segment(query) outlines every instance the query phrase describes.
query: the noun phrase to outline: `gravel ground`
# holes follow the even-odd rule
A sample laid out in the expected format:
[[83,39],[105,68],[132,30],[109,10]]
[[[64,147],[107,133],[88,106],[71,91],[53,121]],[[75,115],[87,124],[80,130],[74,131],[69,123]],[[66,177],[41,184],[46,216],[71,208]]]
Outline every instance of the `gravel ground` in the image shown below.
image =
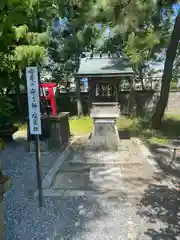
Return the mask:
[[[14,143],[8,145],[4,151],[0,152],[0,158],[2,162],[2,166],[5,174],[12,177],[13,184],[13,188],[7,192],[4,196],[5,222],[5,240],[13,240],[20,239],[24,240],[35,239],[46,239],[46,237],[49,233],[52,226],[52,222],[56,219],[57,212],[58,212],[56,208],[61,205],[61,201],[57,199],[47,198],[44,201],[44,206],[40,212],[37,201],[33,199],[33,195],[36,189],[36,172],[35,155],[26,152],[24,146],[14,142]],[[46,175],[51,166],[55,163],[56,160],[60,153],[53,152],[48,155],[41,156],[41,161],[42,179]]]

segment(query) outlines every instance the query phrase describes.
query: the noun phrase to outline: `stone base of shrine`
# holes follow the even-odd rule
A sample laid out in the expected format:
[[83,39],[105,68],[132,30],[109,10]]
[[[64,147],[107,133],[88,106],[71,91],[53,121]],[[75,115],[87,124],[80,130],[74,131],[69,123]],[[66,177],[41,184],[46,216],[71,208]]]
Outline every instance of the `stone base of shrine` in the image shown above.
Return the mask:
[[94,125],[90,142],[91,147],[95,149],[95,148],[103,150],[111,150],[116,151],[118,150],[119,142],[119,136],[115,120],[105,120],[99,119],[94,121]]
[[91,138],[90,144],[92,148],[97,148],[103,150],[111,150],[116,151],[118,150],[119,140],[119,136],[116,124],[116,118],[120,116],[119,104],[116,102],[110,102],[102,103],[93,103],[93,106],[91,112],[91,116],[93,119],[93,130]]

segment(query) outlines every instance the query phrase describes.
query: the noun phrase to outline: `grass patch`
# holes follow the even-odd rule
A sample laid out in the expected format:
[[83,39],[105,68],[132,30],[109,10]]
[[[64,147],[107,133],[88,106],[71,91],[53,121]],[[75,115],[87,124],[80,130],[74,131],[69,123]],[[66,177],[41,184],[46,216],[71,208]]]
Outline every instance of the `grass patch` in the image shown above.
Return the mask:
[[158,136],[160,137],[151,137],[150,139],[150,143],[154,143],[158,144],[167,145],[168,143],[168,139],[162,136]]
[[176,114],[177,115],[170,114],[166,114],[162,122],[161,131],[163,135],[169,138],[176,138],[180,136],[180,115]]
[[69,121],[70,126],[70,130],[73,135],[85,135],[89,133],[91,133],[93,125],[93,122],[91,118],[89,117],[83,117],[81,118],[71,118]]
[[[151,143],[157,143],[165,145],[169,144],[169,140],[174,139],[180,138],[180,115],[166,114],[162,122],[161,129],[159,129],[159,131],[151,129],[148,123],[136,118],[130,118],[123,116],[117,119],[117,125],[118,129],[122,132],[127,132],[131,136],[137,137],[143,140],[143,141],[147,141]],[[77,117],[72,117],[69,121],[71,133],[74,135],[85,135],[92,132],[93,125],[93,121],[90,117],[86,116],[78,119]],[[24,131],[26,131],[27,127],[27,125],[25,121],[16,119],[14,122],[16,126],[18,126],[19,130]]]
[[134,118],[130,118],[123,116],[119,117],[116,121],[116,122],[118,129],[123,130],[131,129],[132,130],[134,123],[136,119]]
[[138,137],[142,140],[146,142],[155,143],[166,145],[172,140],[179,138],[180,138],[180,115],[174,114],[165,114],[164,118],[163,118],[161,127],[158,131],[150,128],[149,124],[146,122],[144,122],[140,119],[135,118],[131,119],[130,118],[122,117],[117,120],[117,125],[119,129],[130,133],[131,136]]
[[18,116],[12,116],[11,121],[13,124],[14,125],[18,127],[18,130],[23,131],[25,131],[27,128],[27,120],[24,118],[22,118]]
[[[92,118],[91,118],[88,116],[77,119],[79,118],[75,117],[72,117],[69,122],[70,126],[71,133],[74,135],[84,135],[92,132],[93,124]],[[118,129],[124,130],[125,129],[131,129],[131,127],[134,121],[134,119],[132,119],[125,117],[121,117],[117,119],[117,123]]]
[[[161,130],[160,128],[157,132],[157,130],[154,130],[150,128],[148,123],[144,121],[144,122],[140,119],[134,118],[130,118],[123,116],[117,119],[117,126],[120,132],[128,133],[131,136],[138,137],[144,141],[153,143],[157,143],[165,145],[167,145],[170,139],[175,139],[179,137],[180,135],[180,115],[178,115],[166,114],[162,122]],[[89,117],[79,118],[74,118],[70,119],[70,125],[71,133],[75,135],[84,135],[89,133],[92,131],[93,123],[91,118]]]

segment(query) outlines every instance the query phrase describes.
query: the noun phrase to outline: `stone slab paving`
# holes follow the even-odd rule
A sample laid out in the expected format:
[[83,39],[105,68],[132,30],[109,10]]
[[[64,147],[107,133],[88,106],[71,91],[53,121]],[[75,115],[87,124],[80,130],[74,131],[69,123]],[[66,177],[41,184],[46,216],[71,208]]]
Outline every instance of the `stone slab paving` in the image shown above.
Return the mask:
[[[84,152],[82,149],[74,154],[69,155],[67,159],[61,166],[54,177],[52,184],[52,189],[65,190],[78,190],[97,191],[110,190],[121,191],[125,190],[134,194],[135,191],[142,192],[152,178],[153,170],[149,164],[145,162],[142,155],[139,159],[133,158],[132,151],[122,151],[115,152],[107,151],[99,151],[99,152],[91,150],[87,151],[85,146]],[[131,146],[129,143],[129,149]],[[125,152],[128,155],[124,155]]]
[[[153,168],[145,160],[139,149],[135,149],[135,144],[130,141],[126,141],[125,146],[122,150],[117,152],[105,151],[97,151],[87,144],[84,149],[82,147],[80,150],[76,149],[76,153],[71,154],[58,170],[54,178],[51,188],[54,190],[56,189],[58,193],[63,190],[64,192],[60,192],[62,198],[72,198],[77,199],[82,198],[87,200],[91,205],[91,209],[87,211],[86,206],[76,212],[79,216],[79,212],[84,216],[83,221],[80,221],[78,216],[76,216],[76,221],[73,226],[68,226],[66,223],[66,232],[64,229],[63,225],[60,220],[56,221],[56,226],[54,231],[56,236],[54,240],[67,239],[103,239],[139,239],[143,236],[145,224],[146,224],[137,214],[138,209],[136,204],[139,203],[144,191],[152,180],[153,172]],[[133,158],[133,153],[137,154],[135,158]],[[45,193],[47,190],[51,194],[49,190],[44,189]],[[141,239],[149,239],[147,237]]]

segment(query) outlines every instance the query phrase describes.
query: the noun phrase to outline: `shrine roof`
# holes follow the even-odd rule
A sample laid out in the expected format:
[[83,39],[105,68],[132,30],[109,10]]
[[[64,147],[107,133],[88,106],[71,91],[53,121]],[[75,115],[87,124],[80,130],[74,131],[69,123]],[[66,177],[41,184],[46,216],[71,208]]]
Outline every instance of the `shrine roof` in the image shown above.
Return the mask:
[[115,75],[116,76],[129,75],[133,75],[134,73],[129,61],[120,57],[108,57],[108,55],[103,55],[103,53],[101,58],[100,55],[96,55],[92,57],[94,58],[87,57],[82,59],[81,61],[79,70],[76,75],[78,77],[84,77],[100,75],[105,76],[111,76]]

